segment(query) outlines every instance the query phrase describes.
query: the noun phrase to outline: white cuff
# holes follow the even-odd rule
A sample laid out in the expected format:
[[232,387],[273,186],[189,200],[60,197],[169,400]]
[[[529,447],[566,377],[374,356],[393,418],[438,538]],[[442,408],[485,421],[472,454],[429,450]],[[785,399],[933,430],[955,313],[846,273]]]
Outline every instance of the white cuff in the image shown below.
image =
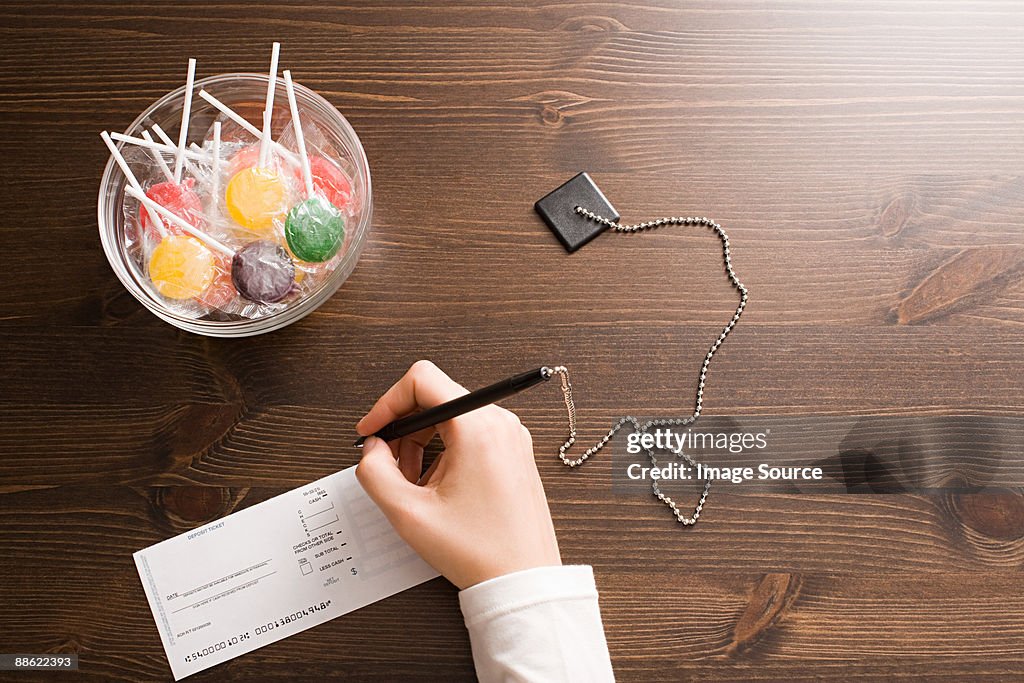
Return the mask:
[[532,568],[493,578],[460,591],[459,602],[467,627],[477,623],[546,602],[572,600],[597,600],[598,596],[592,569],[590,565],[564,565]]
[[578,565],[542,567],[520,571],[483,582],[459,592],[459,600],[471,641],[476,672],[481,683],[533,683],[537,681],[548,683],[601,683],[614,680],[598,604],[598,595],[591,566]]

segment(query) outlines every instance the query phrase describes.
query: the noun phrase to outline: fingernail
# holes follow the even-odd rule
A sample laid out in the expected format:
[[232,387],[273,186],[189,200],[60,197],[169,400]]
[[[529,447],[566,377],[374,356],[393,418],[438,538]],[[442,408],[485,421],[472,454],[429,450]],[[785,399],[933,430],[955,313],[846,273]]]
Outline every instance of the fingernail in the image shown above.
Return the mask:
[[372,449],[379,442],[379,438],[374,436],[368,436],[365,440],[363,444],[363,449],[366,450]]

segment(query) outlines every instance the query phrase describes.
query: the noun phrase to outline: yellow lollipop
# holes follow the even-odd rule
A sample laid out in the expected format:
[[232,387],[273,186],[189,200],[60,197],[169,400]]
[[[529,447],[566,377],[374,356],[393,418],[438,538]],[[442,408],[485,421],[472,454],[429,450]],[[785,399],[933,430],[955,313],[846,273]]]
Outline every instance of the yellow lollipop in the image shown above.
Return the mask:
[[257,166],[245,169],[234,175],[227,185],[225,196],[225,203],[229,213],[236,222],[248,229],[263,233],[271,233],[275,221],[282,218],[286,210],[287,188],[281,176],[272,169]]
[[213,253],[196,238],[185,235],[170,235],[159,243],[153,251],[149,263],[149,272],[152,283],[161,295],[174,299],[189,299],[199,295],[209,287],[215,276],[215,261]]

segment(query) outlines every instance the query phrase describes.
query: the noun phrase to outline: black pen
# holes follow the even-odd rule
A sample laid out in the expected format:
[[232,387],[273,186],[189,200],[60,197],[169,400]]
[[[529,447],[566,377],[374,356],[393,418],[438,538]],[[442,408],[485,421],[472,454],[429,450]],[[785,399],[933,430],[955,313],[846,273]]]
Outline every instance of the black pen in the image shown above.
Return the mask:
[[[488,405],[492,404],[551,378],[554,373],[549,367],[541,367],[536,369],[511,377],[436,406],[391,422],[373,435],[387,442],[416,433],[421,430]],[[359,437],[353,445],[361,448],[367,437]]]

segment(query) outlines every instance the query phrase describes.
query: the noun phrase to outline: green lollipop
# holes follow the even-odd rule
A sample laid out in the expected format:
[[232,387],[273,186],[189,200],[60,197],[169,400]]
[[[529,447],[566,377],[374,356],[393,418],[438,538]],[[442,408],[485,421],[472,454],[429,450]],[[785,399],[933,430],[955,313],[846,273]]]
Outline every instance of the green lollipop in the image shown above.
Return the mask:
[[295,205],[288,213],[285,225],[285,234],[288,245],[294,255],[301,260],[314,263],[327,261],[337,253],[344,241],[345,223],[342,213],[332,204],[322,197],[313,196]]
[[306,197],[289,211],[285,225],[285,235],[288,246],[296,257],[304,261],[316,263],[326,261],[335,255],[343,244],[345,223],[340,210],[324,198],[315,195],[312,177],[290,71],[286,69],[283,73],[297,147],[299,151]]

